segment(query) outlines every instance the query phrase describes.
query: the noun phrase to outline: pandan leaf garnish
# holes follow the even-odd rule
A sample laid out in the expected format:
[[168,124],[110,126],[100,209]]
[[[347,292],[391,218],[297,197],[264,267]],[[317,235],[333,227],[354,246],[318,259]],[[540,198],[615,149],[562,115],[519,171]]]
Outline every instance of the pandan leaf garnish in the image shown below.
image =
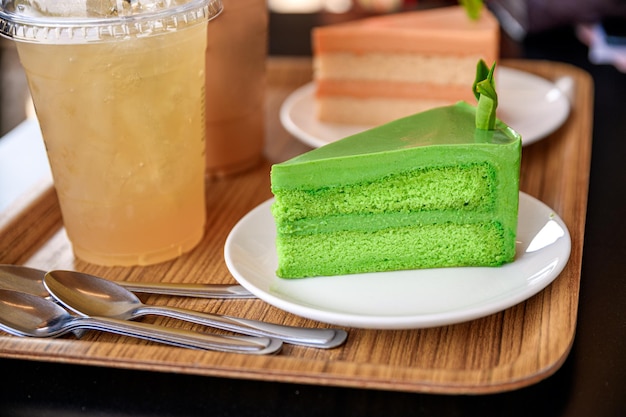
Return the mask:
[[478,101],[475,120],[476,128],[484,130],[494,130],[496,121],[496,112],[498,101],[495,84],[494,75],[496,65],[495,61],[490,69],[482,59],[477,63],[476,77],[472,87],[474,95]]
[[480,13],[483,6],[483,0],[459,0],[459,3],[464,7],[466,12],[470,19],[476,20],[480,17]]

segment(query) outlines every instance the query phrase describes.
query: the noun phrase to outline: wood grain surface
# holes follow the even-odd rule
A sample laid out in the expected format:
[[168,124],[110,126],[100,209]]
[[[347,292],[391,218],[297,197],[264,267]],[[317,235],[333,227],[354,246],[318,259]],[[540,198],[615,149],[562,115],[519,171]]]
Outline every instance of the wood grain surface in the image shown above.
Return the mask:
[[[539,381],[557,370],[568,355],[575,334],[590,164],[593,94],[592,79],[580,69],[564,64],[541,61],[506,61],[501,64],[534,73],[551,80],[565,75],[573,78],[572,113],[565,124],[552,135],[523,149],[521,189],[554,209],[567,224],[572,238],[572,252],[568,265],[553,283],[534,297],[502,312],[462,324],[426,329],[404,330],[374,330],[350,329],[347,343],[338,349],[323,350],[287,345],[279,355],[261,357],[175,348],[103,333],[89,332],[79,340],[69,337],[46,339],[20,338],[0,333],[0,356],[23,359],[251,379],[438,393],[489,393],[516,389]],[[18,207],[0,214],[0,263],[22,264],[43,269],[74,269],[116,280],[143,281],[233,283],[223,258],[223,245],[230,230],[244,214],[270,197],[269,170],[271,163],[281,161],[310,149],[289,135],[279,123],[278,110],[284,99],[296,88],[311,80],[311,60],[304,58],[276,58],[268,60],[267,123],[266,161],[255,169],[233,177],[210,181],[207,185],[207,233],[198,248],[173,261],[147,267],[109,268],[88,264],[74,258],[63,228],[55,193],[48,185],[37,186]],[[321,327],[329,326],[287,313],[256,299],[226,301],[150,295],[141,297],[144,301],[288,324]],[[165,318],[149,317],[144,321],[198,330],[203,327]]]

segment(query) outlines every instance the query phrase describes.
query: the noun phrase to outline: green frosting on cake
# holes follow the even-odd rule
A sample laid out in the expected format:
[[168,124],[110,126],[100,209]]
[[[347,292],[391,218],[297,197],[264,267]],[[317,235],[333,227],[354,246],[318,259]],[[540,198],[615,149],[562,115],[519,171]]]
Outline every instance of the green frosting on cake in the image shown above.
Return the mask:
[[498,119],[494,130],[478,130],[475,125],[476,109],[463,101],[454,105],[438,108],[404,118],[346,138],[273,166],[271,174],[272,190],[276,199],[272,207],[277,229],[278,276],[288,278],[408,269],[459,266],[495,266],[512,261],[515,255],[515,238],[517,223],[521,137]]

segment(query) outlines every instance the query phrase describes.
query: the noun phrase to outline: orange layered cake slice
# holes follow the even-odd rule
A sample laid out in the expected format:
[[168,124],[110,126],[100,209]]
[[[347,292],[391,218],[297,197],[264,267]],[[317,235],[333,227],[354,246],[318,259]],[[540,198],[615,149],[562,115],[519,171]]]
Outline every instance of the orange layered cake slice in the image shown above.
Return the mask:
[[312,33],[316,90],[317,118],[323,122],[370,125],[377,125],[431,108],[451,104],[461,100],[472,101],[472,92],[467,86],[473,82],[472,73],[479,58],[491,63],[497,60],[499,53],[499,23],[485,7],[474,20],[462,6],[452,6],[440,8],[374,17],[346,23],[315,28]]

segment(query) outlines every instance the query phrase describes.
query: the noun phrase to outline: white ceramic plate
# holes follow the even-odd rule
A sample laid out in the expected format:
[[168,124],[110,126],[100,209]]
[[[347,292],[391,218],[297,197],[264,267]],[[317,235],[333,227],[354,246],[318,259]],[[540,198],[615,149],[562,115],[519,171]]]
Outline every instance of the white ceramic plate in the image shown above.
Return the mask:
[[259,298],[278,308],[303,317],[338,325],[362,328],[395,329],[432,327],[467,321],[498,312],[530,298],[551,283],[560,273],[569,259],[571,244],[568,228],[553,210],[529,195],[520,192],[517,252],[515,261],[500,267],[476,267],[429,269],[310,278],[291,280],[278,278],[275,274],[277,259],[275,248],[275,224],[270,211],[271,200],[266,201],[243,217],[233,229],[226,240],[225,255],[226,264],[236,280]]
[[[549,135],[561,126],[569,116],[570,104],[566,95],[552,83],[538,76],[507,67],[498,67],[497,84],[499,100],[498,117],[521,134],[523,145],[529,145]],[[303,142],[313,147],[318,147],[370,128],[372,126],[345,125],[319,122],[316,117],[314,95],[315,83],[309,83],[294,91],[282,104],[280,112],[281,122],[287,131]]]

